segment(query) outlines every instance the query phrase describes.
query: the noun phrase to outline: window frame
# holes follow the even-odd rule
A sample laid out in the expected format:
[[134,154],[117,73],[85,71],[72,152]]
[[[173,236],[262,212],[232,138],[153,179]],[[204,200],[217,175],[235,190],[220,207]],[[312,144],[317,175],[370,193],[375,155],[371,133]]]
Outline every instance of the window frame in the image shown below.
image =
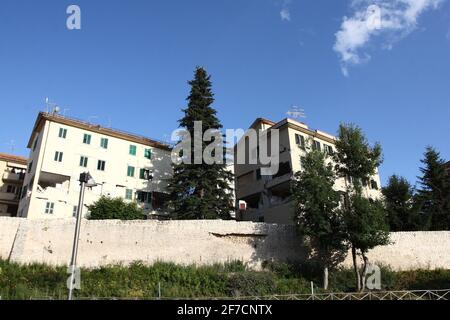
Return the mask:
[[54,208],[55,204],[56,203],[48,201],[47,203],[46,201],[46,204],[44,212],[46,214],[52,214],[53,216],[54,212]]
[[91,134],[84,133],[83,138],[83,144],[89,145],[91,144],[92,136]]
[[88,159],[90,159],[86,156],[80,156],[80,160],[79,165],[80,167],[87,168],[88,164]]
[[137,152],[137,146],[135,145],[129,145],[129,155],[136,156]]
[[100,147],[104,149],[108,149],[109,139],[107,138],[102,137],[100,141]]
[[97,170],[100,171],[104,172],[106,167],[106,161],[104,160],[98,160],[97,165]]
[[129,177],[134,178],[135,176],[135,167],[133,166],[128,165],[127,170],[127,177]]

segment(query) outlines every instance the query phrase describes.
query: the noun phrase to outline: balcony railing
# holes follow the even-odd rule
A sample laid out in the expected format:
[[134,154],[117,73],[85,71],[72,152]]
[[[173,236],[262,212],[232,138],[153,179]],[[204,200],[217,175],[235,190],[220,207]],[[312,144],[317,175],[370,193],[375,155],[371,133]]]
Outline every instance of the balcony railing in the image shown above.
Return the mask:
[[24,180],[25,174],[26,173],[21,173],[5,172],[3,175],[3,181],[14,182],[20,182]]

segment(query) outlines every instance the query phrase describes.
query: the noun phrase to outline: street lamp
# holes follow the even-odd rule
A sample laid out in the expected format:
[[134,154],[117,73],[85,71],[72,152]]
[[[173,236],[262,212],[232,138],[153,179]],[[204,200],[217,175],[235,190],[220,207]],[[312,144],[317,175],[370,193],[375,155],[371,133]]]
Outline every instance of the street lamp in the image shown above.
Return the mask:
[[70,276],[69,291],[68,300],[72,300],[73,293],[77,259],[78,247],[80,232],[81,223],[83,207],[84,203],[84,195],[86,186],[96,186],[95,182],[89,172],[85,172],[80,174],[80,178],[79,179],[81,188],[80,191],[79,200],[77,209],[77,213],[75,231],[71,261],[70,268]]

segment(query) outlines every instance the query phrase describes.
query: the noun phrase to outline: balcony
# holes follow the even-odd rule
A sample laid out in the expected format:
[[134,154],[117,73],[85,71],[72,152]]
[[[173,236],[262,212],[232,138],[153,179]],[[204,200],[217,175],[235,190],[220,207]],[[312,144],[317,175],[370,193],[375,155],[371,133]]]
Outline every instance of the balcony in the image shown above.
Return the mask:
[[2,178],[4,182],[17,183],[22,183],[24,179],[25,175],[25,173],[17,173],[8,171],[4,173]]
[[18,202],[20,198],[18,194],[12,193],[0,192],[0,200],[12,202]]

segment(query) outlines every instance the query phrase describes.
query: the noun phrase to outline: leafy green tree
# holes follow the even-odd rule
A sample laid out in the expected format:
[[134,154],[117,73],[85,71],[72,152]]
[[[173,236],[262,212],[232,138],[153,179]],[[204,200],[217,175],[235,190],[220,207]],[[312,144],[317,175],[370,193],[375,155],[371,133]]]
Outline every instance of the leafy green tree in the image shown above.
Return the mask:
[[394,175],[389,178],[387,186],[382,189],[382,192],[384,196],[384,204],[391,231],[417,231],[422,229],[422,225],[418,210],[414,203],[414,189],[404,177]]
[[422,174],[419,178],[419,182],[421,186],[418,192],[417,200],[420,205],[422,214],[426,220],[426,225],[432,230],[450,230],[450,176],[446,167],[445,162],[440,156],[439,152],[431,147],[427,147],[423,157],[425,158],[421,160],[424,166],[420,170]]
[[121,198],[112,198],[103,196],[93,204],[88,207],[90,214],[87,219],[94,220],[110,220],[114,219],[119,220],[140,220],[145,219],[145,215],[142,209],[138,206],[136,202],[126,202]]
[[[367,252],[376,246],[389,244],[389,239],[388,226],[381,206],[378,201],[371,201],[363,197],[363,181],[369,181],[371,176],[375,174],[377,169],[382,162],[382,153],[381,146],[377,143],[372,147],[368,142],[361,128],[352,124],[341,124],[338,133],[338,138],[336,142],[336,147],[337,151],[334,155],[334,159],[336,164],[335,168],[338,175],[346,180],[346,191],[341,209],[345,227],[346,239],[351,247],[352,257],[356,283],[358,290],[364,290],[367,262],[368,264]],[[363,264],[361,271],[358,267],[357,258],[358,253],[362,256]]]
[[337,211],[339,204],[340,196],[338,192],[334,190],[335,176],[332,165],[326,163],[326,156],[322,152],[316,151],[312,151],[306,155],[302,163],[303,170],[296,173],[292,186],[292,190],[296,205],[296,211],[295,216],[298,228],[301,234],[305,237],[313,251],[313,256],[323,269],[323,286],[326,291],[328,288],[328,276],[329,268],[333,268],[343,261],[347,248],[344,243],[343,222]]
[[[168,187],[170,194],[170,205],[174,218],[181,219],[229,219],[234,208],[230,184],[233,179],[233,174],[226,167],[226,149],[223,134],[221,140],[212,142],[219,145],[223,151],[222,163],[207,164],[203,158],[198,163],[194,162],[195,157],[194,148],[190,149],[190,154],[180,154],[180,158],[189,156],[193,163],[186,163],[174,164],[173,169],[174,173]],[[188,104],[187,108],[183,110],[184,116],[179,122],[180,126],[186,130],[194,141],[194,122],[202,121],[202,137],[206,130],[219,130],[223,127],[216,115],[216,110],[211,107],[214,101],[211,85],[210,77],[203,68],[197,66],[194,79],[189,82],[191,89],[189,97],[187,98]],[[206,142],[202,140],[202,153],[207,146]]]

